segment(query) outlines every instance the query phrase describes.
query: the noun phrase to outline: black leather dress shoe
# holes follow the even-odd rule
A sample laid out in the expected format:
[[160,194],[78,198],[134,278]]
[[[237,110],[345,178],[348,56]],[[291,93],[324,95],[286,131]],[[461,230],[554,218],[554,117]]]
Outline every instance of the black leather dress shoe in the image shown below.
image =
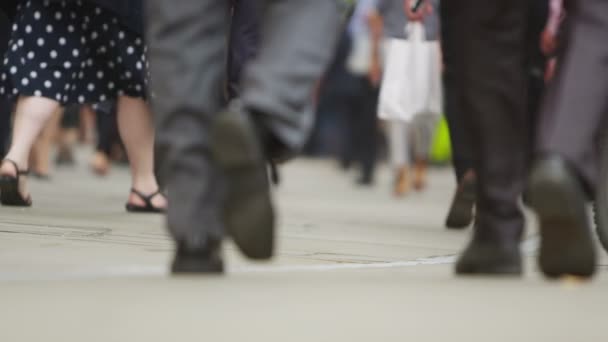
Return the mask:
[[456,265],[456,273],[460,275],[492,275],[519,276],[522,272],[522,263],[521,254],[518,241],[486,241],[474,238],[467,248],[460,257]]
[[224,269],[223,261],[221,255],[221,242],[214,242],[209,244],[204,248],[193,250],[188,250],[182,246],[178,246],[171,270],[173,274],[179,275],[182,274],[186,275],[191,274],[219,274],[223,273]]
[[539,259],[540,268],[546,276],[553,278],[570,275],[584,277],[590,277],[594,274],[596,258],[595,251],[586,204],[587,200],[580,180],[563,159],[557,156],[550,156],[540,159],[535,165],[531,174],[528,191],[530,204],[539,217],[541,240]]
[[260,260],[270,259],[273,255],[274,243],[275,217],[271,199],[270,187],[267,171],[267,162],[261,140],[256,128],[249,114],[237,105],[232,106],[217,117],[212,130],[211,141],[211,148],[214,160],[218,163],[226,179],[227,189],[226,202],[224,212],[224,221],[227,232],[244,255],[250,258]]
[[475,182],[474,178],[464,178],[455,193],[446,221],[446,227],[449,229],[463,229],[469,227],[472,223],[474,219],[474,211],[476,199],[476,195]]

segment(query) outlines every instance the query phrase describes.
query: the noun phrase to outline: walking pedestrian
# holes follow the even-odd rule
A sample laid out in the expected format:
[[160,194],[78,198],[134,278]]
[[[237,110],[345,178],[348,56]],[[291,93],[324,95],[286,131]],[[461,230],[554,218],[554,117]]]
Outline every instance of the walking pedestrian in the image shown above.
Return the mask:
[[[452,17],[461,29],[455,38],[461,45],[456,57],[455,75],[462,84],[458,94],[462,99],[466,122],[474,143],[475,169],[477,176],[477,209],[473,237],[456,264],[457,274],[486,274],[519,275],[523,271],[520,245],[525,223],[519,200],[523,191],[528,169],[529,120],[526,99],[528,80],[525,61],[526,51],[526,29],[529,23],[529,3],[524,0],[503,0],[497,1],[467,0],[458,2],[444,1],[443,10]],[[608,50],[602,43],[608,22],[608,3],[600,0],[573,1],[571,37],[554,88],[549,91],[541,122],[537,161],[532,170],[530,185],[530,203],[540,217],[541,246],[538,260],[542,272],[550,278],[571,275],[589,277],[595,272],[595,256],[585,204],[586,196],[593,195],[597,171],[594,149],[594,143],[603,120],[605,96],[608,91],[603,59],[608,54]],[[585,104],[584,111],[579,110],[581,103]]]
[[306,141],[312,122],[312,98],[314,86],[332,56],[339,25],[338,3],[326,0],[284,0],[263,2],[262,39],[257,56],[247,67],[241,83],[239,100],[225,108],[222,94],[225,71],[226,27],[225,22],[229,3],[223,0],[187,0],[176,2],[149,0],[147,4],[148,34],[152,72],[156,81],[154,88],[157,98],[153,105],[157,114],[158,144],[161,155],[161,173],[167,186],[170,205],[168,212],[168,227],[176,243],[176,253],[172,268],[175,273],[222,272],[221,242],[226,231],[244,254],[254,259],[267,259],[272,256],[275,222],[266,170],[266,160],[284,159],[299,150]]
[[460,21],[464,7],[454,5],[454,1],[447,0],[442,2],[440,13],[441,43],[443,62],[444,108],[444,113],[449,127],[452,153],[452,164],[454,168],[454,174],[457,186],[454,192],[447,216],[445,226],[450,229],[462,229],[470,226],[474,219],[474,208],[476,200],[475,150],[474,140],[470,132],[465,105],[461,93],[461,88],[463,84],[463,80],[459,78],[459,70],[462,66],[462,51],[463,39],[466,39],[465,28]]
[[[606,111],[606,96],[608,92],[608,75],[604,61],[608,54],[608,49],[603,42],[608,32],[608,2],[594,0],[564,2],[568,17],[567,22],[568,30],[567,41],[558,57],[559,63],[555,80],[549,87],[541,112],[537,135],[537,155],[530,178],[530,203],[539,218],[542,239],[539,260],[542,271],[549,277],[568,275],[591,277],[596,271],[596,259],[594,239],[591,234],[591,225],[586,203],[595,198],[596,190],[602,185],[598,183],[598,140],[605,133]],[[559,5],[559,1],[553,1],[553,5]]]
[[132,189],[126,206],[128,211],[143,212],[163,212],[167,204],[164,196],[159,193],[153,170],[153,151],[154,133],[151,114],[145,101],[148,75],[147,70],[146,47],[142,37],[143,28],[141,2],[137,0],[122,1],[106,0],[18,0],[10,10],[14,13],[10,45],[1,71],[0,95],[10,95],[17,99],[17,103],[11,147],[0,168],[0,202],[4,205],[29,206],[33,203],[26,186],[29,162],[28,158],[34,141],[50,118],[60,107],[76,103],[97,103],[112,99],[118,99],[119,126],[131,163]]
[[382,21],[378,11],[378,0],[362,0],[357,3],[348,24],[346,37],[349,48],[349,55],[346,62],[346,84],[341,85],[349,91],[339,92],[343,97],[334,99],[336,104],[334,108],[342,118],[346,131],[341,160],[356,162],[360,168],[360,175],[357,181],[359,185],[368,186],[373,184],[378,156],[379,130],[377,111],[381,73],[381,65]]
[[[380,95],[379,116],[387,121],[390,163],[394,174],[393,191],[396,196],[401,196],[408,192],[411,182],[415,190],[420,191],[426,187],[427,169],[433,134],[441,114],[440,60],[438,15],[439,1],[429,1],[416,11],[411,10],[415,3],[408,0],[380,0],[379,11],[384,20],[384,34],[386,38],[384,72]],[[412,29],[417,29],[422,34],[412,36]]]

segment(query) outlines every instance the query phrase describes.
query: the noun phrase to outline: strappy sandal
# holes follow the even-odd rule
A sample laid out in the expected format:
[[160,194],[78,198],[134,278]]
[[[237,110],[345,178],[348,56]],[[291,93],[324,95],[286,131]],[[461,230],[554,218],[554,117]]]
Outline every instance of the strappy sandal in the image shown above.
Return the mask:
[[13,176],[4,175],[0,176],[0,203],[7,206],[30,207],[32,206],[32,200],[31,196],[23,197],[19,190],[20,177],[29,175],[29,170],[19,170],[17,163],[6,158],[3,162],[7,162],[13,165],[16,171],[17,175]]
[[155,207],[152,202],[152,199],[157,196],[162,194],[160,190],[150,195],[146,195],[135,189],[131,189],[131,193],[132,193],[139,197],[145,204],[144,206],[135,205],[130,203],[126,203],[126,208],[127,212],[136,213],[163,213],[167,210],[164,208]]

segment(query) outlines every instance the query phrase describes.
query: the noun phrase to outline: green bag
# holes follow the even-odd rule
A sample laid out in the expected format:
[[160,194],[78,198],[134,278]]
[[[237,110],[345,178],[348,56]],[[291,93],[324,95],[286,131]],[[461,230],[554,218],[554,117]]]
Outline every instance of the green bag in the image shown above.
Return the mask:
[[452,155],[449,129],[446,118],[442,115],[436,126],[435,131],[433,135],[433,139],[429,153],[431,162],[441,164],[450,163]]

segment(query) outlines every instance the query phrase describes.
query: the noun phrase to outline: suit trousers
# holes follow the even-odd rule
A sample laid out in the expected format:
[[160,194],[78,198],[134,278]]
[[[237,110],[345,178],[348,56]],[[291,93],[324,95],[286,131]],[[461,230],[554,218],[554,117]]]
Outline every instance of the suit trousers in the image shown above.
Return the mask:
[[460,40],[463,36],[458,20],[459,12],[463,10],[455,1],[444,1],[441,5],[440,20],[441,18],[441,31],[442,37],[441,42],[444,67],[443,77],[444,95],[444,114],[449,125],[452,150],[452,161],[457,182],[461,180],[468,171],[474,169],[474,148],[472,145],[472,140],[466,125],[462,105],[462,101],[459,95],[460,81],[456,76],[456,69],[460,68],[457,58],[459,58]]
[[[209,159],[209,128],[225,103],[222,84],[225,77],[227,28],[226,21],[230,2],[223,0],[185,0],[176,2],[163,0],[148,0],[147,5],[147,36],[149,40],[152,78],[152,83],[156,98],[153,103],[157,124],[157,149],[161,167],[161,175],[167,183],[169,204],[168,225],[175,239],[191,248],[203,247],[209,237],[219,238],[223,233],[221,218],[223,179],[215,164]],[[333,0],[261,0],[262,11],[261,40],[257,56],[248,65],[243,76],[240,98],[245,109],[254,115],[253,119],[291,150],[297,150],[306,142],[313,121],[311,105],[314,86],[331,59],[339,32],[339,3]]]
[[530,134],[528,150],[530,163],[533,159],[535,154],[536,128],[538,125],[542,101],[546,88],[546,84],[544,75],[547,64],[547,58],[541,50],[539,39],[548,19],[549,9],[549,4],[547,0],[530,0],[529,5],[528,22],[526,34],[526,67],[528,74],[528,110]]
[[568,43],[560,59],[560,65],[554,82],[550,87],[541,114],[541,121],[538,133],[538,153],[543,154],[558,154],[568,162],[578,174],[591,198],[594,197],[597,186],[598,168],[598,152],[597,148],[600,135],[605,133],[605,114],[608,107],[608,46],[604,43],[608,33],[608,2],[600,0],[573,1],[569,13],[569,31],[567,35]]
[[478,178],[477,187],[477,212],[475,233],[477,239],[517,239],[522,235],[524,220],[518,201],[523,189],[526,166],[526,147],[529,139],[526,96],[527,92],[527,80],[525,66],[525,31],[528,11],[527,0],[460,0],[442,2],[442,16],[448,16],[459,29],[448,36],[449,43],[459,47],[450,51],[454,64],[453,74],[458,83],[457,98],[460,103],[461,117],[471,140],[475,169]]
[[261,0],[232,0],[232,18],[230,30],[227,69],[227,90],[229,99],[236,98],[239,94],[241,76],[246,64],[256,56],[260,42],[260,9]]
[[354,91],[346,93],[344,97],[334,98],[334,106],[333,110],[341,115],[346,129],[345,136],[345,140],[343,144],[342,160],[349,162],[356,162],[361,167],[361,180],[368,181],[373,181],[378,157],[379,133],[377,111],[379,95],[379,88],[371,83],[367,76],[351,75],[350,74],[350,81]]

